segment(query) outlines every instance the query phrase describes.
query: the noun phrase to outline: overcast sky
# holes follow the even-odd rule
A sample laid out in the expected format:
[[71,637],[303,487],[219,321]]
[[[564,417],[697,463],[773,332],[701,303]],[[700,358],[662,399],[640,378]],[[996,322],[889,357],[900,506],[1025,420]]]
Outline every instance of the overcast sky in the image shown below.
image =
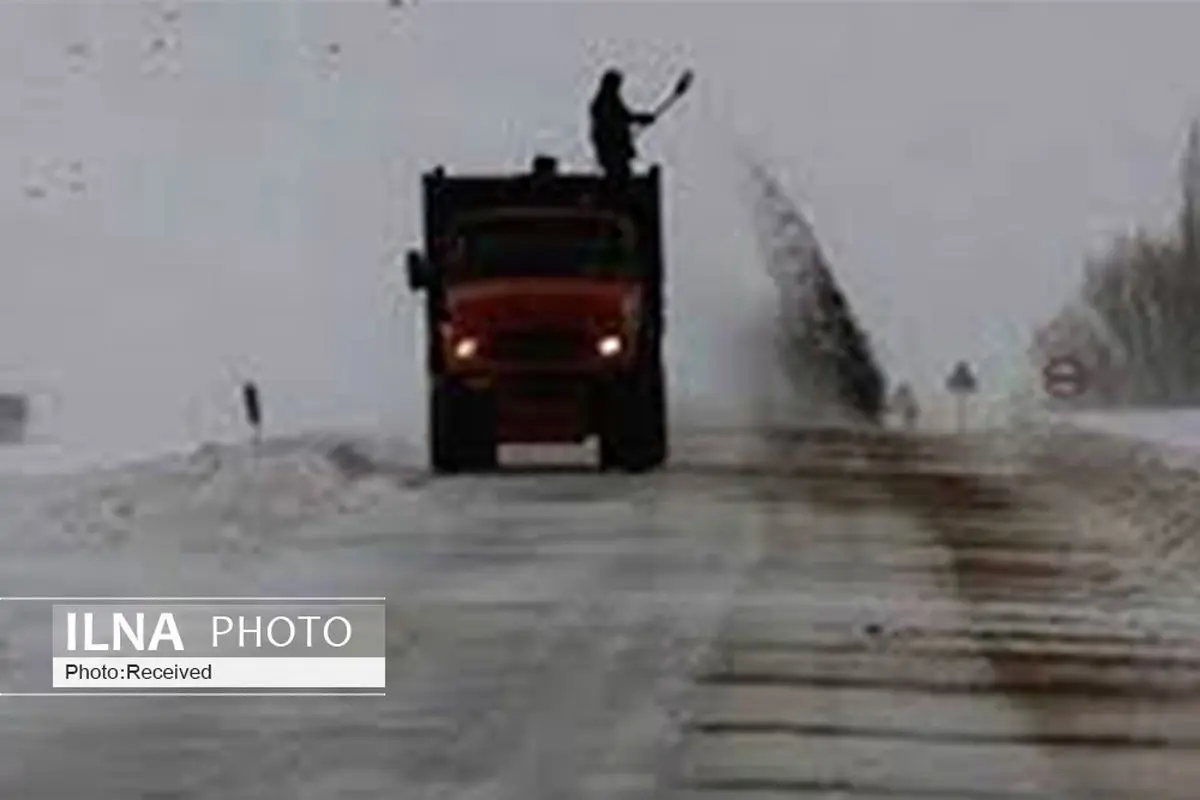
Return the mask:
[[599,70],[614,63],[627,69],[629,101],[651,105],[685,67],[698,71],[695,92],[646,137],[643,150],[669,170],[671,372],[680,402],[733,401],[742,394],[737,340],[769,292],[750,237],[733,157],[740,147],[766,158],[807,212],[890,373],[935,390],[954,359],[974,358],[994,385],[1028,335],[1072,290],[1085,253],[1132,223],[1167,224],[1175,199],[1176,163],[1189,116],[1200,111],[1200,4],[703,3],[459,2],[428,0],[400,12],[382,2],[288,3],[280,2],[185,3],[178,21],[163,20],[164,4],[38,2],[0,6],[0,384],[30,387],[53,402],[55,427],[67,441],[139,448],[220,435],[232,429],[233,380],[252,373],[263,383],[268,421],[286,427],[368,423],[420,435],[424,405],[416,302],[406,296],[393,256],[416,241],[419,173],[439,161],[458,169],[513,168],[541,150],[584,164],[583,112]]

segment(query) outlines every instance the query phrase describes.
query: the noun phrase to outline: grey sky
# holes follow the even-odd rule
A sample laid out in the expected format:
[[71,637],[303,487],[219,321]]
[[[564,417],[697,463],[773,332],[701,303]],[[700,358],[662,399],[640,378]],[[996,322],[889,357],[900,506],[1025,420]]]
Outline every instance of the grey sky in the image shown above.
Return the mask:
[[[582,113],[600,67],[619,62],[629,71],[628,99],[651,104],[685,66],[698,70],[696,92],[644,142],[645,154],[668,164],[670,181],[672,373],[681,401],[737,397],[736,336],[770,294],[760,274],[731,163],[736,145],[765,156],[807,212],[890,372],[933,388],[959,356],[1002,362],[1074,286],[1083,254],[1132,222],[1165,224],[1174,201],[1176,163],[1188,116],[1200,110],[1199,6],[1189,4],[629,3],[435,2],[397,13],[381,1],[357,3],[189,3],[164,53],[150,50],[161,24],[156,4],[5,4],[0,18],[0,236],[6,256],[0,264],[0,381],[32,384],[57,398],[57,420],[67,440],[138,449],[233,431],[231,378],[247,370],[262,378],[269,424],[379,423],[420,434],[423,384],[416,362],[418,317],[389,258],[416,238],[418,173],[439,161],[460,169],[512,168],[540,149],[583,164]],[[76,74],[67,47],[86,39],[92,54]],[[88,184],[82,195],[65,188],[76,160]],[[24,194],[33,181],[47,193],[37,201]]]

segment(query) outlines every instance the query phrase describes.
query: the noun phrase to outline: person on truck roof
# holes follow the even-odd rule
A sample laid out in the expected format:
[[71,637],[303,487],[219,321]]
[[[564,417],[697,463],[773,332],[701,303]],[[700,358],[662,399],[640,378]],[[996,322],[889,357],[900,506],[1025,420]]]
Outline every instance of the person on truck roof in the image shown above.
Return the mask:
[[603,74],[599,88],[591,103],[590,109],[591,125],[591,138],[597,161],[607,176],[621,180],[629,179],[631,172],[631,161],[637,156],[632,129],[634,125],[648,125],[654,122],[656,116],[652,113],[631,111],[621,98],[622,73],[615,69],[609,69]]

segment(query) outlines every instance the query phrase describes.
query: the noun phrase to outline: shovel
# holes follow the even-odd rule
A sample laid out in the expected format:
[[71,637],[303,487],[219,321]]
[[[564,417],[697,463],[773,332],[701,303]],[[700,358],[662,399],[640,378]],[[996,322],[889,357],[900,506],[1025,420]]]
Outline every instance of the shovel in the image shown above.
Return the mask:
[[651,113],[653,118],[652,122],[643,127],[643,130],[655,121],[687,92],[692,84],[694,79],[694,74],[692,70],[686,70],[680,77],[675,84],[671,92]]

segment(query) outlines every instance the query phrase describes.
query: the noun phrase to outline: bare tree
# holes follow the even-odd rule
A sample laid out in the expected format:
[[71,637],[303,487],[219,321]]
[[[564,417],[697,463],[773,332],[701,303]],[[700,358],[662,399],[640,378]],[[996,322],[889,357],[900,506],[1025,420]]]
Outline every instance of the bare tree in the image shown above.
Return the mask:
[[1041,331],[1033,349],[1036,357],[1046,358],[1045,331],[1065,328],[1078,321],[1081,308],[1089,315],[1091,334],[1103,332],[1104,336],[1093,336],[1091,355],[1104,365],[1120,364],[1121,390],[1102,399],[1111,404],[1148,405],[1194,404],[1200,401],[1200,194],[1200,122],[1191,123],[1180,167],[1181,206],[1177,229],[1158,234],[1140,230],[1116,239],[1102,257],[1087,260],[1078,301],[1064,309]]

